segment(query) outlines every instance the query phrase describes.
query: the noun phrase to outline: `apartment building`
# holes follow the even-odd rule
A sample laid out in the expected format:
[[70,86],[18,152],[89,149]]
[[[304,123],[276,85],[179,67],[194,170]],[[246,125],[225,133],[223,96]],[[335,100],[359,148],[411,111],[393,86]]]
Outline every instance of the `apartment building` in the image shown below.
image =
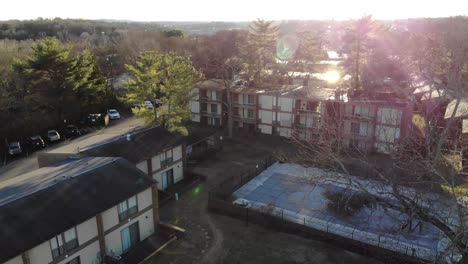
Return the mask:
[[259,123],[258,115],[259,97],[258,99],[257,89],[244,86],[239,87],[233,87],[231,91],[232,95],[233,117],[233,127],[243,131],[250,132],[257,131]]
[[401,141],[407,134],[410,124],[412,116],[412,109],[410,101],[361,99],[354,99],[347,102],[343,102],[342,124],[343,128],[341,135],[341,139],[345,146],[367,152],[375,152],[389,154],[395,151]]
[[291,137],[293,129],[295,100],[288,92],[301,87],[292,85],[293,86],[283,86],[277,89],[267,91],[263,90],[258,92],[258,117],[259,129],[262,133],[278,135],[285,137]]
[[123,158],[88,157],[79,159],[67,159],[8,180],[0,182],[0,263],[13,264],[98,264],[106,256],[117,256],[124,255],[150,236],[157,235],[159,219],[156,182]]
[[219,79],[212,79],[203,81],[196,84],[193,91],[193,97],[190,102],[191,110],[191,120],[195,122],[199,122],[203,125],[218,127],[223,126],[226,121],[225,113],[226,89],[224,82]]

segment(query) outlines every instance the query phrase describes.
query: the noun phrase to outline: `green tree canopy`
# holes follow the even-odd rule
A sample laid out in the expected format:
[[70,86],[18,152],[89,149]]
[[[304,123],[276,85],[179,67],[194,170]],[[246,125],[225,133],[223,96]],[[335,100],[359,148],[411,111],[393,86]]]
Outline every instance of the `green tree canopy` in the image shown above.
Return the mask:
[[188,120],[190,115],[189,102],[193,84],[197,76],[190,60],[174,53],[162,54],[153,51],[141,52],[137,62],[133,65],[125,65],[132,78],[125,84],[129,90],[122,100],[131,104],[140,104],[146,100],[151,100],[154,104],[156,99],[163,104],[153,109],[134,109],[134,113],[139,117],[144,119],[147,124],[154,124],[166,127],[169,131],[178,131],[186,135],[188,132],[183,123]]

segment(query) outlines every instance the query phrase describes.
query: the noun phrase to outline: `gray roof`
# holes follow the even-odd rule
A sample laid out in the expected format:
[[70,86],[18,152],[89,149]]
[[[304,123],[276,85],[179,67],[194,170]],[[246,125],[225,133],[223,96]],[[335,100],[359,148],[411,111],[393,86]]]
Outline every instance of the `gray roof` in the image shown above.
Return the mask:
[[122,201],[150,187],[155,181],[124,159],[118,158],[89,158],[75,160],[69,159],[5,181],[0,183],[0,264],[65,231],[116,205]]
[[451,118],[453,113],[454,113],[456,104],[457,104],[457,101],[460,101],[454,116],[455,118],[462,117],[468,117],[468,98],[463,98],[459,99],[455,99],[450,102],[447,106],[445,114],[445,119]]

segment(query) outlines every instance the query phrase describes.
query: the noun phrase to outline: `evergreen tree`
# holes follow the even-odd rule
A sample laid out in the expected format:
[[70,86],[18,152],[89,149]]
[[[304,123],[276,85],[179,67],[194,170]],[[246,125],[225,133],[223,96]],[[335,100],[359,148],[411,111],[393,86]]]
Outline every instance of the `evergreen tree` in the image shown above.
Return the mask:
[[246,69],[247,73],[251,79],[251,81],[259,82],[263,82],[265,78],[267,69],[270,66],[275,63],[276,55],[276,44],[278,32],[278,28],[273,25],[273,21],[267,21],[259,19],[250,26],[249,33],[247,37],[247,43],[242,47],[243,53],[243,59],[247,66]]
[[176,55],[175,53],[163,54],[151,51],[141,52],[137,62],[133,65],[125,65],[132,78],[125,84],[129,89],[123,100],[128,103],[133,104],[139,104],[145,100],[149,100],[155,103],[157,98],[162,106],[155,105],[154,109],[150,109],[142,108],[133,110],[137,117],[143,118],[147,124],[153,123],[167,128],[171,131],[178,131],[187,135],[187,130],[182,123],[189,119],[190,114],[189,103],[192,86],[196,77],[196,73],[189,59]]

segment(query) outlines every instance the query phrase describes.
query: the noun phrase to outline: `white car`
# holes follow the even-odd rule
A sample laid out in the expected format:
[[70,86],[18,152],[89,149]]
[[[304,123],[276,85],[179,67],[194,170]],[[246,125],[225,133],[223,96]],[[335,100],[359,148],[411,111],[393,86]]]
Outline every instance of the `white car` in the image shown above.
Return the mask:
[[148,109],[153,109],[154,107],[151,101],[144,101],[144,107]]
[[60,139],[60,134],[55,130],[49,130],[47,133],[47,137],[50,142],[52,142],[59,141]]
[[252,202],[242,198],[240,198],[236,199],[233,203],[233,204],[244,208],[247,208],[251,207],[252,203]]
[[14,155],[21,154],[22,152],[22,150],[19,142],[11,142],[10,144],[9,142],[8,149],[8,154],[10,155]]
[[119,118],[121,117],[119,112],[115,109],[110,109],[108,110],[109,118],[113,120],[117,119],[121,119]]

